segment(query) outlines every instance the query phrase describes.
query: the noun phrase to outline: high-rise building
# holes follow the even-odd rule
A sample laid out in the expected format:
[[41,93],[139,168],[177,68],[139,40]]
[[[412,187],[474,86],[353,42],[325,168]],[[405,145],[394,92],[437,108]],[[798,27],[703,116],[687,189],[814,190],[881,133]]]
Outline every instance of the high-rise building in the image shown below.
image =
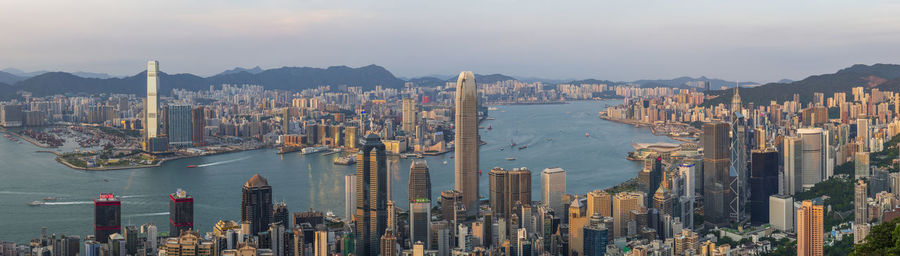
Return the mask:
[[286,203],[282,202],[273,205],[273,217],[272,224],[277,224],[282,226],[285,230],[290,230],[291,226],[291,215],[287,207]]
[[855,186],[855,198],[854,203],[855,215],[855,219],[854,224],[863,224],[868,223],[868,215],[867,192],[867,184],[864,180],[860,179]]
[[413,134],[415,130],[416,120],[417,119],[416,114],[417,113],[416,106],[416,98],[402,98],[402,118],[401,129],[408,135]]
[[192,121],[191,125],[192,129],[191,136],[192,134],[192,141],[194,146],[202,146],[206,145],[205,138],[205,125],[206,127],[205,107],[200,106],[192,109],[191,115]]
[[774,151],[754,151],[751,155],[750,198],[750,203],[751,223],[758,225],[769,223],[769,197],[777,193],[777,187],[773,185],[778,184],[778,153]]
[[22,108],[22,105],[12,104],[2,104],[0,107],[0,126],[7,127],[18,127],[23,125],[24,116]]
[[346,175],[344,179],[345,191],[345,217],[347,220],[351,220],[354,218],[356,210],[356,175]]
[[587,215],[592,216],[599,213],[602,217],[612,217],[612,196],[605,191],[601,190],[595,190],[587,193]]
[[175,235],[180,235],[184,232],[193,229],[193,219],[194,215],[193,206],[194,201],[193,197],[189,195],[183,189],[177,189],[176,192],[169,195],[170,201],[170,210],[169,215],[170,229],[170,234]]
[[614,237],[617,238],[624,237],[627,233],[627,223],[632,220],[630,218],[632,211],[643,208],[643,195],[639,193],[629,192],[621,192],[613,196],[612,215],[614,221],[613,226],[614,232]]
[[267,182],[267,180],[258,174],[255,174],[243,185],[242,190],[241,217],[241,222],[249,222],[250,226],[249,231],[251,235],[255,235],[262,231],[266,231],[272,222],[273,213],[272,188]]
[[827,132],[820,128],[802,128],[797,130],[801,140],[802,146],[800,176],[801,186],[803,190],[807,190],[811,188],[816,184],[828,178],[827,152],[828,148]]
[[414,160],[410,167],[408,192],[409,202],[417,201],[420,199],[426,199],[430,201],[432,199],[431,194],[431,182],[429,170],[426,160]]
[[374,256],[379,254],[380,239],[387,227],[387,202],[388,198],[387,181],[387,165],[385,147],[380,138],[374,134],[369,134],[365,136],[363,145],[357,155],[356,184],[356,229],[354,234],[357,240],[356,247],[357,255],[366,256]]
[[589,225],[585,226],[583,232],[584,239],[583,240],[583,255],[588,256],[601,256],[606,255],[606,247],[609,241],[609,231],[602,220],[603,217],[598,213],[591,216]]
[[867,118],[858,118],[857,121],[857,133],[856,140],[859,146],[860,151],[865,152],[869,152],[869,128],[870,120]]
[[526,204],[531,202],[531,194],[532,190],[531,181],[531,171],[525,168],[517,168],[510,170],[497,167],[489,172],[489,187],[490,192],[489,196],[490,204],[495,217],[509,219],[515,209],[516,203]]
[[94,235],[96,241],[102,243],[107,243],[110,235],[116,233],[121,232],[121,203],[115,195],[110,193],[105,193],[94,199],[95,211],[94,226],[95,230]]
[[328,242],[328,232],[323,230],[319,230],[314,232],[314,252],[315,256],[325,256],[329,255]]
[[214,251],[216,247],[213,242],[204,240],[201,239],[199,235],[193,232],[185,232],[176,237],[171,237],[165,240],[163,246],[167,256],[208,256],[217,255]]
[[870,157],[869,152],[856,152],[854,156],[854,168],[855,178],[859,179],[868,177],[870,172]]
[[454,161],[455,173],[455,190],[461,192],[463,196],[463,202],[470,213],[478,209],[477,204],[479,196],[479,138],[477,124],[477,112],[478,100],[476,83],[473,72],[467,71],[462,71],[458,77],[455,100],[455,157]]
[[159,120],[158,111],[159,107],[158,102],[158,98],[159,82],[158,77],[159,65],[157,61],[149,61],[147,71],[147,94],[145,110],[146,116],[145,134],[147,138],[155,138],[158,136]]
[[824,207],[821,199],[815,199],[811,200],[806,200],[802,202],[800,207],[797,211],[797,256],[819,256],[823,255],[824,217]]
[[769,224],[778,231],[787,232],[792,232],[794,227],[794,214],[795,216],[793,198],[789,195],[773,195],[769,197]]
[[398,256],[399,251],[397,244],[397,239],[394,235],[392,229],[388,228],[380,238],[380,256]]
[[422,242],[430,248],[430,239],[428,239],[430,232],[431,210],[431,204],[429,199],[417,199],[416,201],[410,202],[409,211],[409,227],[410,235],[409,233],[410,242]]
[[682,229],[681,232],[674,235],[674,242],[673,244],[675,255],[681,256],[684,255],[698,255],[699,246],[699,238],[697,234],[689,229]]
[[704,205],[705,219],[710,222],[716,224],[725,224],[730,216],[728,203],[731,201],[730,184],[731,180],[729,167],[730,163],[730,157],[728,147],[729,123],[716,122],[718,123],[706,123],[703,125],[704,165]]
[[802,163],[802,140],[798,137],[784,137],[783,148],[784,153],[783,158],[783,180],[782,182],[784,191],[786,195],[793,195],[798,192],[802,191],[801,175]]
[[192,131],[193,133],[192,122],[192,110],[190,106],[186,105],[170,105],[168,107],[167,120],[169,144],[176,147],[185,147],[193,144]]
[[562,200],[562,195],[566,193],[566,172],[562,168],[556,167],[544,169],[541,174],[541,198],[544,205],[548,207],[558,214],[564,212]]

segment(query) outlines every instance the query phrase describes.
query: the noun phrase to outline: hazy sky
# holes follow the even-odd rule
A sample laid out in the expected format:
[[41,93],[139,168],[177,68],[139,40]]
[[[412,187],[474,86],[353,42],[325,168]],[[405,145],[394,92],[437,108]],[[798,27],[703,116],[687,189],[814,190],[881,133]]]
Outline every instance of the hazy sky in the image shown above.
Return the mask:
[[139,73],[150,59],[158,59],[162,70],[171,73],[188,72],[205,76],[238,66],[271,68],[285,66],[382,65],[398,76],[410,77],[431,74],[457,74],[460,70],[551,78],[596,78],[618,80],[702,75],[747,81],[771,81],[784,78],[799,79],[811,74],[829,73],[856,63],[900,63],[900,4],[889,1],[667,1],[622,0],[618,1],[524,1],[506,0],[484,1],[244,1],[209,1],[161,0],[147,1],[89,0],[2,0],[0,6],[0,68],[13,67],[28,71],[41,70],[83,71],[128,75]]

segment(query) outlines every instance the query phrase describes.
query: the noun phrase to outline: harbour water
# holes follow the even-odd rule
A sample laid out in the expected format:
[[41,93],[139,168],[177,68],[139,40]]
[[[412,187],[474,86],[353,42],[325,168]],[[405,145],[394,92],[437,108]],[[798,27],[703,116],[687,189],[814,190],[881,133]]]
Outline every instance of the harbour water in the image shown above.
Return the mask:
[[[181,187],[195,198],[195,229],[207,233],[219,219],[240,221],[240,187],[255,173],[261,173],[273,188],[275,201],[285,201],[292,212],[314,209],[344,215],[344,176],[353,174],[355,166],[334,165],[333,161],[339,154],[325,155],[319,154],[303,155],[296,153],[277,155],[275,148],[171,161],[157,168],[110,171],[79,171],[68,168],[56,162],[51,154],[34,152],[41,149],[27,143],[20,144],[0,138],[0,240],[22,242],[40,236],[41,227],[47,227],[49,233],[84,236],[93,233],[93,199],[101,193],[115,193],[122,198],[122,226],[155,223],[161,232],[168,230],[168,195]],[[485,121],[480,125],[493,128],[479,130],[482,140],[488,143],[480,148],[480,166],[483,171],[480,181],[480,194],[487,197],[488,185],[487,172],[493,167],[526,167],[532,171],[533,200],[540,200],[540,171],[549,167],[561,167],[567,171],[568,193],[580,193],[612,186],[636,176],[641,164],[624,159],[633,142],[675,142],[669,138],[650,135],[650,130],[598,119],[597,113],[607,106],[621,102],[617,100],[576,102],[556,105],[522,105],[500,106],[489,114],[494,120]],[[453,188],[453,152],[444,155],[425,158],[430,168],[434,199],[441,191]],[[408,173],[411,160],[391,157],[392,198],[398,202],[405,202],[407,198]],[[40,206],[29,206],[28,203],[47,197],[58,198]],[[186,168],[187,165],[201,165],[197,168]],[[510,149],[510,141],[518,145]]]

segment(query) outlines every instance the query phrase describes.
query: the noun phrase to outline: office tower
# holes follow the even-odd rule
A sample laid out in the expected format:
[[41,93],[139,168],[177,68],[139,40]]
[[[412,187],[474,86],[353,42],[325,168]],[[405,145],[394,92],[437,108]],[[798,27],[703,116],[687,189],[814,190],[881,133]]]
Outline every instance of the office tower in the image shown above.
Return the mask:
[[601,190],[594,190],[587,193],[587,216],[592,216],[595,214],[599,214],[604,217],[612,217],[612,196],[605,191]]
[[431,200],[431,182],[429,170],[426,160],[414,160],[410,167],[408,193],[409,202],[413,202],[422,199]]
[[267,180],[258,174],[255,174],[243,185],[242,190],[241,217],[241,222],[248,222],[250,225],[249,229],[250,235],[255,235],[268,229],[269,224],[271,224],[273,215],[272,188],[267,182]]
[[785,194],[789,195],[793,195],[801,190],[802,185],[801,181],[802,157],[802,140],[798,137],[784,137],[783,148],[784,153],[783,157],[784,161],[783,168],[783,181]]
[[692,231],[689,229],[682,229],[679,233],[674,236],[674,242],[673,244],[675,255],[681,256],[684,255],[697,255],[699,248],[699,238],[697,233]]
[[193,229],[193,220],[194,214],[193,207],[194,201],[193,197],[189,195],[183,189],[177,189],[176,192],[169,195],[170,203],[169,221],[170,225],[169,233],[174,236],[179,235],[186,231]]
[[694,211],[696,182],[696,169],[693,163],[687,164],[680,164],[678,168],[679,175],[682,177],[683,187],[679,194],[682,196],[678,198],[680,214],[681,219],[685,227],[693,228],[694,224]]
[[380,256],[398,256],[398,251],[397,240],[393,233],[392,229],[388,228],[380,238]]
[[281,202],[273,205],[273,218],[272,223],[280,225],[286,229],[291,229],[291,217],[288,209],[285,202]]
[[356,247],[357,254],[363,256],[367,255],[372,256],[378,255],[379,251],[380,239],[387,227],[387,167],[385,151],[385,147],[380,138],[374,134],[367,134],[364,139],[364,143],[357,155],[356,184],[357,191],[356,202],[357,207],[356,214],[355,236],[357,240]]
[[818,256],[823,255],[823,240],[824,208],[821,199],[804,200],[797,212],[797,256]]
[[645,178],[644,182],[642,182],[643,192],[648,195],[651,195],[649,205],[654,205],[653,196],[656,192],[660,185],[662,181],[663,169],[661,156],[655,155],[644,160],[644,169],[640,172]]
[[457,248],[465,252],[471,252],[473,247],[472,244],[472,236],[468,226],[460,223],[457,227],[458,231],[457,232]]
[[282,118],[281,122],[282,124],[281,131],[283,135],[289,134],[290,132],[289,125],[290,127],[290,118],[291,120],[290,113],[290,108],[287,107],[282,110]]
[[588,256],[601,256],[606,255],[606,247],[609,241],[609,231],[603,222],[603,218],[598,212],[590,217],[589,225],[585,226],[583,232],[584,239],[583,240],[583,255]]
[[789,195],[773,195],[769,197],[769,224],[778,231],[787,232],[792,232],[794,227],[794,205],[793,198]]
[[402,98],[402,119],[401,128],[408,136],[414,133],[415,129],[416,121],[416,103],[415,98]]
[[542,202],[556,213],[560,213],[564,212],[562,205],[562,195],[566,193],[566,172],[562,168],[556,167],[544,169],[541,174],[541,179],[542,185],[541,196]]
[[[747,169],[747,157],[748,149],[746,141],[747,131],[747,126],[746,121],[742,113],[738,110],[732,118],[730,148],[730,155],[729,174],[731,181],[729,184],[730,191],[729,200],[729,216],[732,221],[737,222],[744,221],[746,216],[744,206],[749,198],[749,189],[748,187],[749,181]],[[740,108],[740,103],[737,107]]]
[[588,224],[590,217],[586,215],[587,211],[587,207],[582,204],[581,200],[576,196],[570,205],[568,211],[568,229],[569,249],[570,255],[583,255],[583,243],[584,237],[583,235],[584,227]]
[[711,223],[718,224],[722,224],[727,223],[729,217],[730,187],[730,169],[729,171],[730,159],[728,145],[729,123],[717,122],[719,123],[707,123],[703,124],[704,166],[704,205],[705,219]]
[[477,124],[477,108],[478,104],[476,82],[473,73],[469,71],[465,71],[460,73],[457,83],[455,102],[456,106],[455,111],[455,157],[454,161],[455,173],[455,190],[461,192],[463,196],[463,202],[469,212],[474,212],[478,209],[477,204],[479,193],[479,138]]
[[176,237],[170,237],[165,240],[163,245],[167,256],[209,256],[216,255],[215,251],[215,245],[210,241],[202,240],[198,234],[193,232],[185,232]]
[[205,107],[200,106],[192,109],[191,113],[191,117],[192,123],[191,122],[192,133],[191,131],[193,146],[205,146],[205,125],[206,127]]
[[192,137],[192,110],[190,106],[186,105],[169,105],[167,114],[168,120],[167,124],[168,130],[169,145],[177,147],[185,147],[193,144]]
[[462,193],[454,190],[449,190],[447,191],[442,191],[440,205],[441,203],[441,214],[445,220],[451,221],[455,221],[457,213],[458,205],[462,204]]
[[327,231],[321,230],[317,230],[314,234],[314,252],[315,256],[325,256],[329,255],[328,244],[328,235]]
[[0,126],[7,127],[19,127],[23,125],[24,116],[22,108],[22,105],[8,104],[2,104],[0,107]]
[[870,170],[870,157],[868,152],[856,152],[854,156],[854,162],[855,178],[857,179],[868,178]]
[[396,222],[397,214],[397,210],[394,204],[394,200],[389,200],[388,199],[386,208],[387,210],[387,229],[396,230],[397,220]]
[[870,152],[869,145],[869,128],[870,120],[866,118],[858,118],[857,121],[857,135],[856,140],[859,147],[860,151],[865,152]]
[[428,237],[430,233],[431,207],[431,202],[427,199],[419,199],[410,203],[409,210],[409,227],[410,235],[409,233],[410,242],[421,242],[426,244],[430,249],[430,241]]
[[764,224],[769,222],[769,197],[777,193],[777,188],[774,184],[778,184],[778,153],[774,151],[753,151],[751,155],[750,200],[751,223],[758,225]]
[[630,220],[630,215],[633,210],[637,210],[643,208],[643,197],[641,194],[632,192],[621,192],[613,196],[612,214],[614,219],[613,230],[614,238],[624,237],[627,233],[627,224]]
[[158,130],[159,126],[158,113],[159,108],[158,103],[158,94],[159,86],[158,73],[159,69],[157,61],[149,61],[147,71],[147,95],[144,112],[146,113],[145,121],[146,125],[144,126],[147,139],[155,138],[159,135]]
[[120,232],[121,228],[121,203],[115,195],[110,193],[104,193],[94,200],[95,209],[94,224],[95,229],[94,236],[96,241],[102,243],[107,243],[110,235]]
[[801,140],[802,146],[800,175],[801,185],[803,190],[807,190],[813,187],[815,184],[827,179],[827,160],[826,153],[828,144],[827,139],[827,133],[820,128],[804,128],[796,130]]
[[354,218],[356,209],[356,175],[347,175],[344,177],[345,193],[345,215],[344,215],[347,220],[351,220]]
[[854,224],[864,224],[868,222],[868,215],[867,192],[867,183],[863,180],[858,180],[855,186],[855,196],[854,203],[855,215],[855,219]]
[[511,170],[495,167],[489,173],[489,188],[490,192],[489,196],[490,204],[494,216],[509,219],[515,209],[516,203],[525,204],[531,203],[531,193],[532,189],[531,182],[531,171],[525,168],[516,168]]

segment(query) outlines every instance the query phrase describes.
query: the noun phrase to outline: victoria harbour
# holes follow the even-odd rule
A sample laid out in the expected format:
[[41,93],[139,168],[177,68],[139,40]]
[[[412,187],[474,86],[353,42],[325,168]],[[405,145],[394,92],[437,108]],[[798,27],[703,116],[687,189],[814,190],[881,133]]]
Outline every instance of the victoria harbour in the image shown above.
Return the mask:
[[[168,194],[181,187],[195,198],[195,229],[208,230],[219,220],[240,219],[239,202],[241,185],[256,172],[266,178],[273,187],[275,202],[284,201],[292,211],[303,211],[312,208],[342,216],[344,204],[344,176],[355,173],[354,167],[332,164],[338,154],[275,154],[276,149],[265,149],[170,161],[157,168],[105,171],[84,171],[71,169],[56,162],[51,154],[34,152],[41,149],[26,143],[20,144],[0,139],[0,154],[4,167],[0,169],[4,178],[0,182],[0,230],[8,231],[0,239],[23,242],[41,231],[38,227],[48,227],[48,232],[72,234],[90,233],[94,207],[91,200],[101,193],[114,193],[122,197],[122,225],[146,223],[166,224],[168,216]],[[667,137],[653,136],[648,129],[602,120],[596,114],[619,100],[599,101],[578,101],[567,104],[498,106],[481,125],[492,129],[480,129],[479,134],[486,144],[480,147],[482,175],[480,179],[481,194],[485,197],[488,186],[487,171],[494,167],[512,168],[525,167],[536,173],[548,167],[562,167],[568,171],[568,190],[572,193],[585,193],[593,189],[613,186],[636,176],[641,163],[625,160],[633,142],[674,142]],[[435,192],[453,188],[453,153],[426,158]],[[409,167],[412,160],[389,157],[393,200],[406,200]],[[532,180],[535,200],[539,200],[540,175],[534,174]],[[28,206],[29,202],[55,196],[58,200],[39,206]],[[529,147],[520,150],[509,147],[510,141]],[[202,168],[186,168],[187,165],[200,165]]]

